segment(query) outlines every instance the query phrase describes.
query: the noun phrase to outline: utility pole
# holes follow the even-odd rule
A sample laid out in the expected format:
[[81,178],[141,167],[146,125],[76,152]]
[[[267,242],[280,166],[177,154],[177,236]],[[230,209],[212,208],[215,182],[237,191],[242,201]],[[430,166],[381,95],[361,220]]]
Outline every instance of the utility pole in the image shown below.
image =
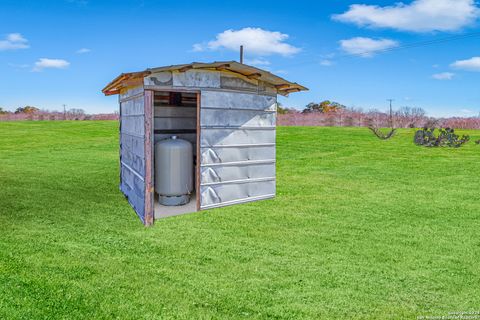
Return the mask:
[[392,102],[395,100],[393,99],[387,99],[388,102],[389,100],[390,106],[390,125],[392,129],[393,127],[393,115]]
[[243,62],[244,48],[242,44],[240,47],[240,64],[243,64]]
[[66,120],[66,104],[61,105],[63,106],[64,120]]

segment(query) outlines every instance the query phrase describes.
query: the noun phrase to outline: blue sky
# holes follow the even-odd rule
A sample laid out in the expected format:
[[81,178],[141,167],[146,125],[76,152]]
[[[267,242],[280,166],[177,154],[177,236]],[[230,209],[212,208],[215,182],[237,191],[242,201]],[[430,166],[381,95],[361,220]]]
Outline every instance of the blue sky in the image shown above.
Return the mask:
[[117,97],[104,97],[100,90],[120,72],[137,71],[152,67],[198,61],[238,60],[238,43],[244,43],[246,61],[310,88],[310,92],[293,94],[287,99],[280,99],[285,106],[301,108],[309,102],[332,99],[348,106],[386,110],[388,98],[395,99],[394,106],[424,107],[430,115],[439,116],[458,115],[463,116],[478,115],[480,111],[480,36],[472,37],[426,46],[382,52],[374,51],[420,42],[465,35],[480,31],[480,10],[474,0],[405,0],[402,5],[395,1],[376,0],[276,1],[160,1],[138,0],[112,1],[80,0],[23,1],[0,0],[0,106],[12,110],[23,105],[34,105],[43,109],[60,110],[65,103],[68,108],[82,108],[90,113],[111,112],[117,109]]

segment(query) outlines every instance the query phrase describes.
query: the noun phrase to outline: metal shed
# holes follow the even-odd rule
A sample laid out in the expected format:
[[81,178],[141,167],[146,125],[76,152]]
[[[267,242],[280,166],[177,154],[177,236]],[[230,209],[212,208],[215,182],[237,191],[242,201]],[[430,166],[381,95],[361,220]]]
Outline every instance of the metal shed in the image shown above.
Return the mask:
[[[120,188],[144,224],[151,225],[155,219],[167,216],[271,198],[275,197],[275,141],[277,94],[286,95],[308,89],[298,84],[290,82],[267,71],[233,61],[208,63],[193,63],[148,69],[144,71],[121,74],[101,91],[106,95],[119,94],[120,114]],[[189,205],[172,208],[165,208],[157,203],[154,188],[154,143],[175,135],[192,143],[194,147],[195,183],[195,196]]]

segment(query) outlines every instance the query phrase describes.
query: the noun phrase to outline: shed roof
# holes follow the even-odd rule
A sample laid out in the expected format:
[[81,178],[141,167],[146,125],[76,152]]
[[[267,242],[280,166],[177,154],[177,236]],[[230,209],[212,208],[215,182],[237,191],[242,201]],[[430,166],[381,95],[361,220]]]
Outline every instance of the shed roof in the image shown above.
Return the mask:
[[152,73],[166,71],[173,71],[184,72],[191,69],[206,69],[220,71],[229,71],[251,79],[256,79],[272,85],[276,88],[278,93],[285,96],[292,92],[305,91],[309,89],[296,83],[293,83],[286,80],[267,71],[251,66],[233,61],[222,61],[224,62],[202,63],[195,62],[188,64],[174,65],[147,69],[144,71],[137,72],[123,73],[108,84],[102,91],[106,96],[111,95],[118,94],[121,88],[127,86],[136,81],[142,79]]

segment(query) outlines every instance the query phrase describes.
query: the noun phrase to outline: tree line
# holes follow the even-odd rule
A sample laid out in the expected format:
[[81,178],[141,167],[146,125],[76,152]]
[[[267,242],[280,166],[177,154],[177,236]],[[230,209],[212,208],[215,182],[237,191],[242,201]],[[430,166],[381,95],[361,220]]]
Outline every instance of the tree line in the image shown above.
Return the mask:
[[437,118],[427,116],[426,111],[422,108],[405,106],[392,111],[392,114],[373,109],[366,111],[360,108],[356,108],[348,107],[337,102],[326,100],[318,103],[313,102],[306,105],[303,110],[289,108],[283,107],[280,103],[277,107],[278,115],[278,119],[277,124],[282,125],[315,126],[356,126],[375,127],[416,128],[427,126],[428,127],[447,127],[469,129],[480,129],[480,116],[467,118],[463,117]]

